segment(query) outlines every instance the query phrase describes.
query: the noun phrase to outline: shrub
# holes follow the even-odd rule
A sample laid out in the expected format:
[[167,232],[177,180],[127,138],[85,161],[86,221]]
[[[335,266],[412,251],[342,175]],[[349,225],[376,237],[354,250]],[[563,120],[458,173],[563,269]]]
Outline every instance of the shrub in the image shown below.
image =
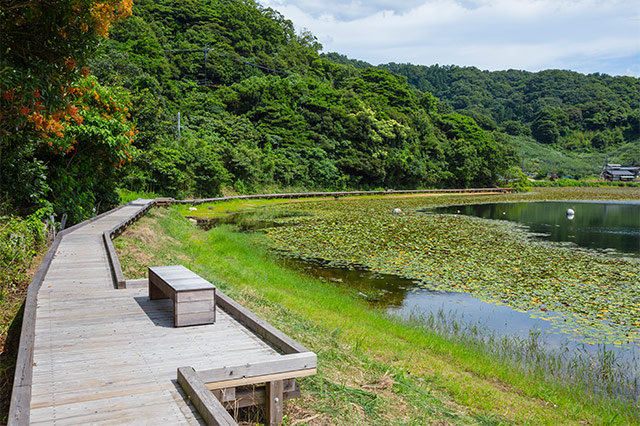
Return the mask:
[[27,279],[27,271],[36,252],[45,242],[45,231],[42,219],[47,213],[44,208],[24,219],[17,217],[10,216],[0,217],[0,282],[2,287],[0,290],[4,292],[9,289],[13,288]]

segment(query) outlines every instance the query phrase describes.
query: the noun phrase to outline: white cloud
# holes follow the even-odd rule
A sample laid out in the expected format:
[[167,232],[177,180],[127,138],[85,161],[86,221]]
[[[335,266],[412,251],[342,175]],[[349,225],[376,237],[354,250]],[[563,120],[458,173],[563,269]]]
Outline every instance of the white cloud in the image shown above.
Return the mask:
[[443,64],[472,65],[482,69],[525,69],[534,71],[549,68],[573,69],[582,72],[599,72],[633,75],[640,66],[637,61],[640,50],[640,7],[635,1],[623,0],[429,0],[400,2],[387,0],[359,1],[263,0],[262,4],[279,10],[299,28],[306,28],[313,32],[324,46],[324,51],[334,51],[375,64],[391,62],[410,62],[416,64]]

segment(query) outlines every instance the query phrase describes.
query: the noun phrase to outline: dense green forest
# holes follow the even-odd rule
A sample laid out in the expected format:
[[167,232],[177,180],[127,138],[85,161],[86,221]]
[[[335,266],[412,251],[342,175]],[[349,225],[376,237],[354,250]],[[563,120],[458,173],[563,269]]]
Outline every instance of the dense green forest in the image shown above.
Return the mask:
[[[613,161],[628,164],[640,164],[640,79],[631,77],[614,77],[603,74],[586,75],[564,70],[551,70],[532,72],[515,70],[501,71],[482,71],[474,67],[444,66],[434,65],[430,66],[390,63],[377,66],[405,78],[411,86],[423,92],[430,92],[439,99],[441,111],[454,111],[472,117],[481,128],[491,131],[497,130],[512,136],[512,145],[525,160],[523,169],[530,171],[568,172],[582,176],[594,173],[597,166],[603,165],[607,156]],[[335,63],[365,69],[374,65],[333,52],[322,55]]]
[[[24,212],[49,202],[57,215],[67,213],[74,222],[113,205],[116,186],[178,197],[219,195],[223,187],[241,192],[299,188],[314,189],[449,187],[488,186],[513,164],[515,158],[502,134],[481,129],[471,118],[451,111],[442,113],[434,96],[409,87],[405,79],[380,68],[359,69],[350,65],[339,65],[319,56],[320,45],[311,33],[297,33],[292,23],[273,10],[251,1],[219,0],[188,2],[140,0],[133,5],[133,16],[114,25],[101,45],[86,61],[91,73],[87,85],[110,91],[99,98],[119,100],[96,118],[114,117],[110,110],[124,112],[135,125],[135,143],[116,156],[116,169],[103,180],[85,178],[105,167],[72,157],[78,153],[62,143],[62,150],[54,150],[55,157],[37,143],[29,152],[20,151],[18,142],[10,156],[15,172],[1,175],[0,189],[4,201]],[[41,182],[40,188],[28,187],[18,193],[12,184],[19,172],[23,180]],[[47,138],[57,148],[55,133]],[[103,137],[109,133],[108,127],[102,127]],[[36,166],[26,169],[22,166],[28,163]],[[88,102],[96,97],[90,92]],[[178,113],[182,124],[178,130]]]
[[[404,79],[375,68],[362,70],[335,64],[317,55],[321,47],[310,33],[296,34],[293,24],[274,11],[247,1],[207,1],[187,6],[171,1],[138,1],[134,7],[134,16],[114,28],[100,56],[91,61],[91,70],[104,84],[120,84],[134,95],[134,116],[138,124],[138,153],[124,182],[129,188],[145,188],[176,196],[210,196],[218,194],[221,186],[233,187],[237,192],[257,191],[267,187],[287,187],[329,189],[390,187],[463,186],[491,185],[513,160],[502,136],[481,130],[471,119],[456,113],[439,114],[436,99],[409,87]],[[177,133],[177,112],[181,113],[180,140]]]
[[[240,193],[300,189],[462,187],[494,185],[500,175],[513,174],[515,164],[539,172],[546,167],[555,173],[565,164],[567,172],[589,175],[609,151],[628,162],[638,162],[639,80],[629,77],[589,76],[563,71],[532,73],[521,71],[485,72],[470,68],[388,64],[377,67],[336,54],[319,54],[322,47],[311,33],[299,31],[278,12],[250,0],[211,0],[192,2],[111,0],[98,8],[89,8],[96,0],[84,0],[88,9],[76,9],[72,1],[66,0],[42,14],[32,14],[23,3],[13,0],[3,5],[2,83],[0,142],[0,209],[5,213],[28,214],[38,210],[77,222],[118,203],[117,188],[121,188],[177,197],[209,197],[228,191]],[[542,164],[524,164],[522,157],[547,151]],[[37,41],[24,35],[38,33]]]
[[[488,72],[472,67],[444,66],[420,66],[390,63],[380,67],[399,75],[405,76],[410,84],[422,91],[428,91],[449,104],[455,111],[472,117],[483,128],[489,130],[497,129],[514,136],[532,136],[537,142],[575,152],[600,152],[612,155],[619,153],[618,161],[640,164],[640,79],[621,76],[617,77],[601,74],[586,75],[564,70],[548,70],[535,73],[515,70]],[[633,143],[635,149],[631,147],[623,145]]]

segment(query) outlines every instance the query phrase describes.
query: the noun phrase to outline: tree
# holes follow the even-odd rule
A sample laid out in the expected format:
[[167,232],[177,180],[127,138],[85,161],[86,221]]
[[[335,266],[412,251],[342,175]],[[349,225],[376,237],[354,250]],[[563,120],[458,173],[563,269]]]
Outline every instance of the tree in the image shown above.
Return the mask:
[[0,7],[0,52],[0,86],[2,90],[0,113],[2,120],[0,127],[0,143],[4,142],[9,136],[26,128],[30,115],[35,112],[42,114],[46,120],[54,120],[51,124],[58,132],[65,128],[57,126],[52,115],[69,105],[69,86],[81,75],[86,75],[87,71],[82,65],[93,51],[98,41],[107,35],[111,23],[125,18],[131,14],[132,0],[63,0],[54,2],[42,0],[4,0]]
[[[120,108],[118,102],[103,98],[97,92],[108,89],[87,87],[88,69],[83,66],[101,38],[106,37],[111,24],[131,14],[132,0],[61,0],[53,2],[42,0],[4,0],[0,6],[0,90],[0,199],[10,203],[18,212],[25,213],[44,205],[60,206],[78,201],[82,206],[73,207],[73,217],[79,220],[93,213],[95,205],[87,206],[103,197],[114,199],[111,195],[96,195],[104,191],[92,185],[80,184],[83,188],[91,187],[92,195],[73,193],[70,180],[66,185],[58,185],[57,177],[65,176],[77,183],[94,179],[82,174],[94,172],[113,160],[112,156],[123,156],[120,147],[121,134],[132,131],[126,123],[126,113],[114,121],[115,108]],[[90,138],[82,133],[94,127],[101,137],[89,141],[100,146],[104,155],[78,156],[76,145]],[[36,182],[26,190],[15,190],[16,178],[21,182]],[[103,118],[108,130],[94,121]],[[87,94],[92,91],[98,98],[91,101]],[[71,169],[79,174],[74,177],[65,173]],[[84,158],[88,162],[80,166],[80,158]],[[60,200],[66,190],[67,201]],[[95,164],[98,159],[107,163]]]
[[554,144],[557,142],[560,135],[557,126],[555,122],[549,119],[542,119],[540,120],[536,120],[532,125],[532,134],[536,140],[542,143],[550,144]]

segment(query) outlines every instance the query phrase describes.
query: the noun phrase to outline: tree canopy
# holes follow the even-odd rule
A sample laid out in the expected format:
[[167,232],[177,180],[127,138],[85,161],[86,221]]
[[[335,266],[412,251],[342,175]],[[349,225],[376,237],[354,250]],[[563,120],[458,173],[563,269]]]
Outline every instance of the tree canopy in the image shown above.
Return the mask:
[[0,9],[0,87],[2,91],[0,99],[0,211],[28,213],[42,206],[59,214],[66,213],[73,222],[89,217],[102,207],[108,206],[117,200],[113,185],[114,169],[130,158],[133,129],[127,122],[128,95],[121,90],[102,86],[93,78],[88,77],[89,72],[85,65],[88,58],[95,52],[98,42],[106,36],[111,25],[131,15],[132,0],[65,0],[53,2],[34,0],[22,1],[8,0],[2,2]]
[[240,192],[291,189],[401,188],[490,186],[515,160],[507,140],[493,129],[485,128],[481,117],[455,114],[436,98],[409,85],[406,78],[378,68],[335,63],[317,53],[322,47],[311,33],[298,31],[279,13],[252,0],[139,0],[133,7],[129,0],[66,0],[54,3],[31,0],[23,3],[12,0],[2,3],[2,62],[2,124],[0,194],[4,206],[27,212],[47,205],[58,215],[67,214],[76,222],[116,203],[115,188],[145,190],[176,197],[219,195],[224,188]]
[[[614,77],[603,74],[586,75],[564,70],[548,70],[535,73],[515,70],[488,72],[472,67],[444,66],[418,66],[410,64],[389,63],[380,67],[407,78],[408,82],[417,89],[430,92],[449,104],[458,112],[473,117],[482,128],[492,130],[497,128],[511,135],[531,135],[538,141],[545,144],[556,144],[572,151],[609,150],[621,144],[636,141],[640,138],[640,79],[631,77]],[[344,64],[346,58],[337,58]]]
[[[92,60],[91,68],[103,84],[115,84],[131,91],[134,107],[132,113],[137,120],[139,151],[123,182],[131,189],[144,188],[176,196],[214,196],[225,186],[241,192],[273,188],[311,188],[315,189],[491,185],[513,158],[503,139],[483,130],[470,118],[463,129],[454,135],[444,129],[459,118],[442,120],[437,110],[435,97],[428,98],[407,84],[406,80],[385,70],[336,64],[319,55],[320,44],[310,33],[296,33],[293,24],[277,12],[252,1],[210,0],[184,4],[168,0],[154,1],[142,0],[136,3],[132,17],[114,27],[101,55]],[[466,155],[477,157],[478,167],[459,167],[458,162],[467,160]],[[181,114],[180,140],[177,131],[177,112]],[[211,177],[200,176],[207,169]]]

